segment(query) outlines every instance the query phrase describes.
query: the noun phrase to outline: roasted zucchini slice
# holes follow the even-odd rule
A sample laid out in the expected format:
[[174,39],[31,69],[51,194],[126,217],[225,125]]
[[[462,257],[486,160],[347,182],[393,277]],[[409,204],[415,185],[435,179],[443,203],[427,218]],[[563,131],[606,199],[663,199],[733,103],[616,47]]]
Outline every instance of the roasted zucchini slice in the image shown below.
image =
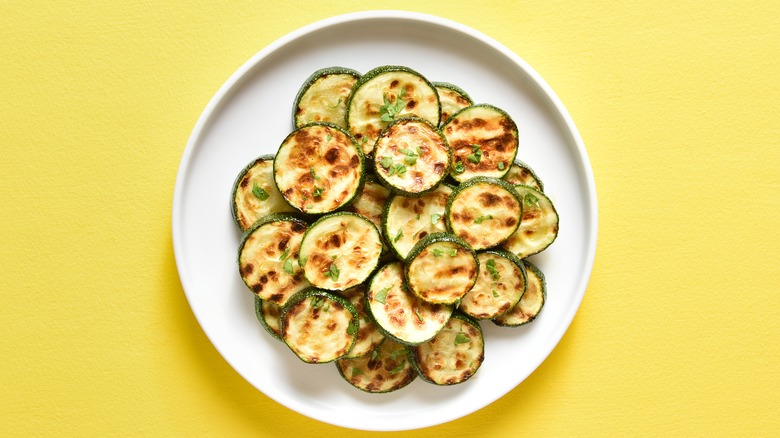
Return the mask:
[[409,348],[413,366],[424,381],[439,385],[452,385],[464,382],[476,373],[484,359],[484,340],[481,328],[478,322],[467,316],[456,312],[441,331],[434,338],[427,342],[414,347]]
[[281,330],[280,325],[281,309],[278,305],[262,299],[255,295],[255,313],[258,320],[263,328],[276,339],[281,340]]
[[518,326],[526,324],[534,320],[538,315],[542,309],[546,300],[546,283],[543,273],[534,265],[527,260],[523,260],[527,274],[527,283],[525,293],[517,305],[516,305],[506,313],[493,319],[494,324],[501,326]]
[[380,133],[389,123],[398,118],[412,116],[416,116],[427,120],[435,126],[439,125],[440,109],[438,95],[433,85],[419,73],[409,68],[401,66],[382,66],[373,69],[362,76],[355,86],[348,101],[346,118],[348,130],[358,141],[366,155],[370,154]]
[[445,82],[432,82],[438,93],[441,107],[440,125],[443,125],[453,114],[466,107],[473,105],[473,101],[465,91],[459,87],[453,84]]
[[475,176],[486,176],[500,178],[506,174],[515,159],[518,148],[518,132],[516,124],[508,114],[502,110],[493,106],[484,104],[480,104],[467,107],[454,114],[443,126],[442,130],[453,152],[452,164],[450,172],[454,179],[460,182],[465,181]]
[[450,160],[450,150],[444,137],[438,129],[425,120],[418,118],[402,118],[394,121],[381,133],[375,145],[374,154],[374,165],[378,179],[393,192],[406,196],[420,196],[435,189],[438,184],[447,176]]
[[521,224],[513,234],[503,243],[502,247],[522,258],[541,252],[551,245],[557,237],[559,228],[559,217],[551,200],[543,193],[529,186],[518,185],[513,188],[518,194],[523,204],[523,211]]
[[446,210],[446,215],[449,227],[453,233],[462,238],[477,250],[496,246],[510,237],[518,227],[523,210],[521,201],[512,186],[502,180],[488,177],[475,177],[457,187],[450,196]]
[[350,68],[338,67],[331,67],[318,70],[308,77],[300,89],[296,97],[293,109],[293,124],[296,129],[312,122],[330,122],[345,128],[346,104],[354,86],[360,77],[360,73]]
[[281,329],[282,339],[301,360],[308,363],[321,363],[330,362],[340,358],[347,354],[355,342],[358,329],[358,314],[353,305],[343,297],[319,289],[310,289],[296,294],[283,306],[281,317]]
[[478,253],[480,268],[476,284],[463,298],[460,303],[459,310],[477,319],[490,319],[505,314],[518,303],[525,292],[527,282],[525,265],[518,257],[506,251],[500,250],[489,250]]
[[477,280],[479,264],[476,254],[469,244],[452,234],[446,233],[436,233],[428,236],[419,241],[411,250],[406,260],[405,273],[409,289],[420,298],[430,303],[454,304],[471,290]]
[[525,185],[530,186],[543,193],[543,184],[541,180],[531,167],[523,161],[516,159],[513,165],[511,166],[509,171],[502,179],[513,185]]
[[286,202],[304,213],[319,214],[331,212],[351,202],[361,191],[364,183],[364,160],[362,152],[352,136],[338,126],[327,123],[311,123],[295,130],[284,139],[274,159],[274,179],[278,188]]
[[377,267],[382,248],[382,238],[376,226],[369,220],[359,215],[348,212],[339,212],[324,216],[310,226],[303,236],[300,247],[300,256],[299,261],[306,279],[316,287],[329,290],[345,290],[363,283]]
[[349,383],[360,390],[371,393],[385,393],[397,390],[406,386],[416,378],[417,374],[411,364],[406,346],[386,338],[381,344],[369,354],[358,358],[350,359],[341,359],[335,362],[341,376]]
[[419,344],[430,339],[440,331],[452,314],[453,306],[449,305],[428,303],[407,290],[404,279],[403,265],[399,262],[394,262],[379,269],[370,282],[367,294],[367,306],[369,313],[377,327],[385,336],[407,345]]
[[353,347],[343,358],[353,358],[363,356],[373,351],[385,338],[378,330],[369,317],[365,306],[366,296],[366,291],[364,286],[358,286],[342,292],[340,294],[349,300],[357,310],[359,319],[359,326],[356,341]]
[[445,212],[446,205],[453,188],[442,183],[432,192],[418,198],[413,198],[395,195],[389,199],[384,210],[383,226],[386,239],[392,248],[394,253],[401,259],[405,259],[412,248],[418,241],[430,234],[447,231]]
[[238,258],[239,272],[246,285],[260,298],[280,305],[284,304],[291,295],[309,286],[298,263],[300,244],[308,225],[304,220],[287,214],[272,214],[256,222],[244,235],[239,245]]
[[273,155],[264,155],[257,158],[243,168],[237,177],[233,186],[231,201],[232,216],[243,232],[259,219],[272,213],[291,212],[295,210],[284,201],[277,188],[273,176]]
[[351,204],[344,208],[344,211],[352,212],[360,215],[368,219],[376,225],[381,233],[383,230],[382,221],[385,205],[390,195],[389,190],[377,181],[373,175],[367,175],[364,187],[360,194],[356,196],[355,200]]

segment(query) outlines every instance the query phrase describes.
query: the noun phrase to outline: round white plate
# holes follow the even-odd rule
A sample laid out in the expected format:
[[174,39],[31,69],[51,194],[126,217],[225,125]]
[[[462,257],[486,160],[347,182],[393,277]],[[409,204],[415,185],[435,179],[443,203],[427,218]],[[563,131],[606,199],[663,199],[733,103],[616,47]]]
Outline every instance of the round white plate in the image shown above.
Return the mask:
[[[317,420],[345,427],[368,430],[406,430],[440,424],[474,412],[506,394],[533,372],[559,342],[580,305],[592,269],[597,235],[597,209],[593,175],[582,140],[564,107],[543,79],[518,56],[488,36],[454,22],[428,15],[394,11],[375,11],[339,16],[311,24],[279,39],[252,57],[221,87],[199,118],[184,152],[176,180],[172,221],[173,243],[180,279],[192,310],[207,336],[230,365],[257,389],[287,407]],[[241,281],[236,262],[240,234],[230,215],[229,202],[232,182],[244,165],[260,154],[274,153],[292,127],[291,115],[294,96],[305,79],[318,68],[339,65],[365,72],[374,67],[388,64],[407,65],[433,81],[454,82],[468,92],[476,103],[490,103],[507,111],[518,124],[521,139],[518,157],[533,166],[561,215],[559,239],[547,250],[533,259],[548,279],[548,301],[540,316],[531,324],[518,328],[500,328],[483,321],[486,342],[485,361],[476,375],[465,383],[447,388],[428,384],[419,379],[397,392],[381,395],[364,394],[342,380],[333,364],[309,365],[299,361],[285,345],[269,336],[255,319],[252,294]]]

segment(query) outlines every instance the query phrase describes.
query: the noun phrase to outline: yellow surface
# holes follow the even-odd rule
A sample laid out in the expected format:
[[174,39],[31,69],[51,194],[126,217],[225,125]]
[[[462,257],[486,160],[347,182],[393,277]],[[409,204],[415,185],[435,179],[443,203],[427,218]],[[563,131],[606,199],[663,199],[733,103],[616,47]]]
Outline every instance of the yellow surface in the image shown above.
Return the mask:
[[546,362],[512,393],[475,414],[435,428],[392,436],[776,436],[780,430],[780,271],[777,254],[780,244],[780,18],[777,1],[489,1],[478,7],[467,1],[315,2],[179,2],[130,1],[98,2],[1,2],[0,7],[0,202],[0,318],[2,325],[0,380],[0,436],[292,436],[357,437],[365,434],[322,424],[283,408],[251,387],[225,363],[200,330],[182,293],[174,263],[170,233],[172,193],[177,167],[191,129],[210,98],[234,70],[265,45],[298,27],[325,17],[366,8],[414,10],[441,15],[483,31],[517,52],[549,82],[571,113],[584,138],[595,172],[600,209],[600,236],[592,281],[572,326]]

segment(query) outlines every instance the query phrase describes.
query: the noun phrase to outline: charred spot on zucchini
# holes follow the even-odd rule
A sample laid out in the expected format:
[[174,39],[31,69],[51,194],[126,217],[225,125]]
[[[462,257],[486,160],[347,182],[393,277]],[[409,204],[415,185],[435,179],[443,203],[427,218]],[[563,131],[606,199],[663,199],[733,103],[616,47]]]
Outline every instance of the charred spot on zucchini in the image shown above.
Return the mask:
[[412,248],[417,242],[428,235],[447,231],[446,221],[444,216],[447,202],[452,191],[451,187],[441,183],[434,191],[417,198],[407,197],[397,195],[390,198],[385,207],[383,223],[385,236],[391,236],[390,245],[396,255],[401,259],[405,259]]
[[383,130],[375,144],[374,157],[376,174],[380,181],[392,191],[407,196],[420,196],[435,189],[447,175],[450,158],[450,150],[445,139],[438,129],[429,122],[419,118],[403,118],[394,121]]
[[367,306],[369,314],[379,330],[387,337],[407,345],[415,345],[431,339],[445,324],[452,314],[453,309],[451,305],[429,303],[421,299],[409,291],[405,284],[403,265],[399,261],[381,267],[372,278],[367,291]]
[[416,116],[426,120],[435,126],[439,125],[440,107],[438,95],[432,84],[417,72],[407,67],[399,66],[382,66],[373,69],[362,76],[355,86],[347,103],[346,124],[350,133],[357,139],[366,155],[370,154],[381,131],[391,122],[401,117]]
[[233,185],[231,196],[231,210],[233,219],[243,232],[259,219],[272,213],[290,212],[295,211],[283,199],[277,188],[273,178],[273,155],[264,155],[257,158],[245,166],[238,175]]
[[480,265],[479,273],[474,287],[464,296],[460,302],[459,310],[477,319],[490,319],[505,314],[518,304],[525,292],[527,281],[525,266],[521,260],[513,254],[502,250],[487,250],[477,254]]
[[527,260],[523,260],[527,274],[527,284],[525,293],[517,305],[516,305],[506,313],[493,319],[494,323],[499,326],[505,326],[510,327],[523,325],[532,321],[538,316],[542,309],[546,300],[546,283],[545,278],[541,270]]
[[517,158],[506,174],[502,179],[513,185],[525,185],[530,186],[543,193],[543,182],[529,165]]
[[278,305],[262,299],[255,295],[255,314],[262,327],[273,337],[281,341],[281,329],[280,325],[281,307]]
[[329,123],[311,123],[295,130],[284,139],[274,160],[274,180],[285,201],[293,207],[305,213],[320,214],[331,212],[350,203],[361,192],[364,182],[364,160],[363,155],[354,138],[341,128]]
[[485,104],[479,104],[464,108],[453,115],[442,127],[442,131],[448,142],[453,153],[451,170],[450,174],[455,180],[462,182],[476,176],[486,176],[500,178],[508,172],[509,168],[508,164],[514,161],[518,148],[518,132],[516,124],[506,112],[493,106]]
[[358,314],[359,322],[355,343],[351,350],[343,358],[353,358],[363,356],[371,352],[382,343],[385,338],[376,328],[368,315],[365,307],[366,297],[366,291],[364,286],[360,286],[341,292],[341,295],[350,301],[356,309]]
[[432,82],[439,96],[441,108],[440,125],[443,125],[453,114],[466,107],[473,105],[473,101],[467,93],[461,88],[453,84],[445,82]]
[[456,312],[441,331],[434,338],[427,342],[410,348],[412,363],[418,374],[424,381],[439,385],[451,385],[463,383],[476,373],[484,360],[484,338],[479,323],[466,315]]
[[493,247],[508,239],[518,229],[523,211],[522,203],[512,186],[502,180],[488,177],[475,177],[463,183],[455,189],[449,198],[446,209],[447,222],[450,229],[454,234],[462,238],[477,250]]
[[516,185],[514,189],[524,204],[521,224],[513,234],[502,244],[503,248],[522,258],[541,252],[551,245],[557,237],[559,228],[559,217],[553,203],[544,193],[530,186]]
[[382,238],[376,226],[369,220],[357,214],[346,212],[339,212],[324,216],[310,226],[301,240],[300,255],[305,262],[302,266],[305,277],[313,285],[319,288],[330,290],[344,290],[359,285],[367,279],[378,264],[382,248]]
[[308,225],[304,220],[288,214],[271,214],[261,219],[246,231],[239,246],[238,257],[239,272],[246,286],[262,299],[280,305],[284,304],[291,295],[309,286],[298,263],[301,242]]
[[405,387],[415,379],[417,374],[412,366],[407,349],[404,345],[396,342],[391,339],[386,339],[370,353],[358,358],[349,359],[345,358],[337,361],[336,365],[342,377],[353,386],[363,391],[371,393],[387,393]]
[[323,290],[315,289],[309,289],[296,294],[283,306],[281,316],[281,333],[283,341],[302,361],[309,363],[321,363],[330,362],[346,355],[354,345],[357,336],[358,326],[358,313],[354,306],[345,298]]
[[479,264],[476,254],[469,244],[463,240],[449,233],[437,233],[425,237],[412,248],[406,260],[405,271],[408,287],[416,296],[428,302],[446,304],[453,304],[459,300],[471,290],[477,279]]
[[317,70],[305,80],[296,97],[293,109],[293,124],[295,129],[312,122],[330,122],[345,128],[346,104],[354,86],[360,77],[359,72],[350,68],[338,67],[330,67]]

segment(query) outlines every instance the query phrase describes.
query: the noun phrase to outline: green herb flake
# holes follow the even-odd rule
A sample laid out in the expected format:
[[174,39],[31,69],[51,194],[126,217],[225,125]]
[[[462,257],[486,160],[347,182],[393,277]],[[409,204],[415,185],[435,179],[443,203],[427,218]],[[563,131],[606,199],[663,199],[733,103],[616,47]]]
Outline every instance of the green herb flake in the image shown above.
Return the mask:
[[379,291],[374,297],[374,299],[378,302],[382,304],[385,304],[388,291],[393,287],[391,285],[390,287],[384,288]]
[[455,336],[454,343],[456,346],[462,344],[469,343],[471,340],[469,336],[462,332],[460,332]]
[[538,208],[540,208],[539,198],[532,193],[531,194],[530,192],[525,194],[524,199],[524,203],[527,205],[531,206],[535,206]]
[[480,157],[475,155],[476,154],[469,154],[466,158],[471,162],[475,164],[479,163],[480,161]]
[[477,217],[474,221],[475,224],[480,224],[486,220],[494,219],[493,218],[493,216],[489,214],[487,215],[485,215]]
[[413,311],[419,322],[423,322],[423,319],[419,312],[418,308],[415,307],[414,306]]
[[315,172],[315,171],[313,167],[310,167],[310,173],[315,180],[319,180],[321,179]]
[[353,367],[352,371],[352,375],[355,376],[364,374],[362,370],[356,367]]
[[417,161],[417,156],[407,156],[404,158],[404,162],[409,165],[415,165]]
[[416,218],[418,221],[421,217],[421,214],[419,213],[417,213]]
[[347,329],[347,334],[351,336],[356,334],[358,329],[357,326],[358,325],[354,322],[350,323]]
[[281,255],[279,260],[282,261],[286,260],[289,255],[289,248],[286,248]]
[[290,259],[286,259],[283,266],[284,273],[285,272],[288,274],[292,275],[294,272],[292,261]]
[[453,170],[456,174],[460,174],[464,173],[466,169],[462,162],[458,162],[454,165]]
[[494,298],[498,298],[499,296],[499,294],[494,290],[492,290],[492,294]]
[[416,156],[415,152],[407,148],[403,148],[399,150],[399,151],[405,155],[410,156]]
[[328,141],[329,142],[333,137],[331,133],[329,132],[327,136],[326,137],[326,141]]
[[298,259],[298,263],[301,268],[303,268],[305,265],[308,259],[307,257],[302,257]]
[[270,196],[268,192],[258,185],[256,181],[253,182],[252,192],[256,198],[257,198],[262,201],[263,201],[267,200]]
[[334,109],[338,107],[343,101],[342,98],[339,98],[335,105],[327,105],[331,108]]
[[[379,353],[379,346],[373,350],[371,355],[370,362],[373,362],[377,360]],[[381,344],[380,345],[381,347]]]
[[443,251],[441,249],[435,248],[433,250],[434,257],[440,257],[443,255]]
[[389,374],[394,375],[400,372],[404,369],[406,364],[406,360],[403,360],[394,368],[389,372],[391,373]]
[[331,264],[328,270],[323,272],[323,276],[331,278],[334,282],[338,280],[340,274],[340,270],[338,268],[335,264]]
[[418,146],[416,146],[416,149],[418,156],[422,156],[423,153],[422,152],[421,148]]
[[380,164],[383,168],[388,169],[392,166],[392,158],[387,156],[380,158]]
[[312,196],[315,197],[321,197],[324,191],[324,188],[320,187],[315,187],[312,193]]
[[393,242],[394,243],[398,242],[403,236],[403,234],[402,230],[399,229],[399,230],[396,236],[394,237]]
[[405,165],[398,163],[400,164],[396,164],[395,167],[396,172],[398,175],[402,175],[406,173],[407,171],[407,169]]
[[498,168],[498,170],[503,171],[505,169],[505,165],[504,162],[498,162],[497,166]]
[[500,274],[498,270],[496,269],[495,260],[493,259],[489,259],[486,264],[487,269],[493,281],[498,281],[500,278]]
[[400,348],[391,352],[389,356],[394,360],[396,360],[400,357],[398,356],[402,356],[406,355],[406,349],[404,348]]
[[321,296],[315,296],[311,298],[310,305],[314,308],[320,308],[324,304],[325,298]]
[[380,119],[385,122],[389,122],[393,121],[400,112],[401,112],[405,105],[403,99],[405,96],[406,92],[405,88],[402,88],[398,96],[396,97],[395,102],[391,102],[387,97],[386,93],[383,94],[383,100],[384,104],[380,108]]
[[434,225],[438,223],[441,217],[441,214],[431,214],[430,216],[431,220],[431,224]]

